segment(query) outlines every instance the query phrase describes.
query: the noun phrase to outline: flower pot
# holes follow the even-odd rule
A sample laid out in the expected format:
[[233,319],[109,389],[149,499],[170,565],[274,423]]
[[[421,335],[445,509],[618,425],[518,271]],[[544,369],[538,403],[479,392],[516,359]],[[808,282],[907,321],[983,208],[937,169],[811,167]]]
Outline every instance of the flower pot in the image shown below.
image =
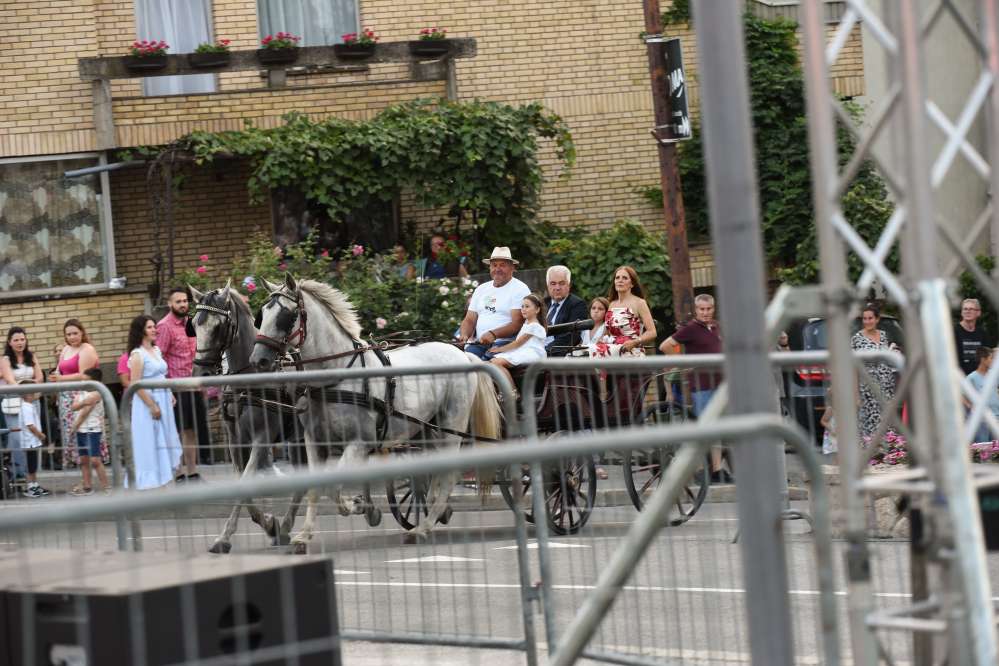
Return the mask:
[[231,54],[228,52],[211,52],[207,53],[191,53],[188,57],[189,64],[193,67],[198,68],[209,68],[220,67],[228,65],[231,59]]
[[296,62],[299,52],[298,46],[292,48],[258,49],[257,54],[258,60],[263,64],[286,64]]
[[425,57],[439,57],[447,54],[450,50],[450,44],[446,38],[441,40],[413,40],[408,42],[410,53],[416,56]]
[[350,60],[363,60],[371,57],[375,51],[375,44],[334,44],[333,49],[335,54],[339,59]]
[[124,61],[125,67],[131,71],[148,71],[159,70],[165,68],[167,64],[167,56],[163,54],[161,55],[135,56],[125,56]]

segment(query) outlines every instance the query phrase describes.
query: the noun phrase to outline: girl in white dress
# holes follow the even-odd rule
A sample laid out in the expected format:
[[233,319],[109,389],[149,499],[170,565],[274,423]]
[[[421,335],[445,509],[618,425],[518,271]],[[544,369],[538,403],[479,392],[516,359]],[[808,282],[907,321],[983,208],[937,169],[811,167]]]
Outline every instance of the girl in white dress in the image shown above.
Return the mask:
[[[174,480],[174,471],[179,466],[182,453],[181,442],[175,425],[173,397],[169,389],[139,389],[131,402],[131,418],[132,452],[135,476],[135,487],[140,490],[164,486]],[[166,377],[167,365],[154,343],[157,334],[155,320],[148,315],[140,315],[132,321],[129,333],[129,344],[130,350],[129,365],[132,383],[145,379],[162,379]]]
[[601,296],[593,299],[590,304],[589,314],[594,323],[594,327],[590,330],[581,332],[581,344],[585,346],[596,343],[604,334],[606,313],[609,307],[609,301],[605,298]]
[[504,345],[491,348],[488,352],[495,355],[490,362],[504,372],[513,385],[513,381],[508,368],[540,360],[546,357],[545,344],[546,334],[546,315],[544,303],[541,299],[533,294],[528,294],[522,301],[521,310],[524,322],[514,341]]

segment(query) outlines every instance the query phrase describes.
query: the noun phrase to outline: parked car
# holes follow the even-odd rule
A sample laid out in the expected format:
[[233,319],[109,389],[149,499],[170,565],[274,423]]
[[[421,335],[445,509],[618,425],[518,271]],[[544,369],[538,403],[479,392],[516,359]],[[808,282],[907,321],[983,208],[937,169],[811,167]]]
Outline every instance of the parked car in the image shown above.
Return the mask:
[[[794,420],[812,435],[817,444],[821,444],[823,430],[819,423],[825,408],[825,397],[829,378],[826,366],[802,366],[784,369],[785,392],[789,411]],[[822,318],[812,318],[795,322],[788,329],[789,347],[791,351],[803,351],[824,350],[828,348],[826,320]],[[904,334],[898,318],[883,315],[878,327],[886,333],[889,343],[894,343],[904,350]],[[851,335],[860,330],[862,321],[857,317],[851,328]]]

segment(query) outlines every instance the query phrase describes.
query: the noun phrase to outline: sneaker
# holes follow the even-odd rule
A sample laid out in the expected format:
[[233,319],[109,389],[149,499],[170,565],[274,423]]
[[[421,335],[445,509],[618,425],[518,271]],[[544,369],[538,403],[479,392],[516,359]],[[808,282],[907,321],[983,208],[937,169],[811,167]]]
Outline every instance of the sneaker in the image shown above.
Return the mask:
[[71,495],[76,496],[88,496],[94,494],[93,488],[89,488],[80,486],[75,486],[70,492]]
[[24,491],[24,495],[29,498],[40,498],[49,494],[49,492],[40,486],[36,484],[37,485],[31,485]]

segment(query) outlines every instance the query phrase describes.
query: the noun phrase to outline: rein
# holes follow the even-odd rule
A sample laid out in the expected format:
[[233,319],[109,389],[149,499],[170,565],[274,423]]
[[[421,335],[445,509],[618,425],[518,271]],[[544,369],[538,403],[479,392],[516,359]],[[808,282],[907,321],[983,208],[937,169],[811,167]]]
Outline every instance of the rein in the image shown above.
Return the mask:
[[200,367],[221,368],[225,350],[232,346],[238,334],[239,325],[237,318],[233,317],[230,310],[202,304],[197,304],[194,309],[195,313],[204,312],[221,317],[225,320],[226,331],[223,343],[216,349],[196,349],[196,354],[213,354],[204,358],[195,358],[193,363]]

